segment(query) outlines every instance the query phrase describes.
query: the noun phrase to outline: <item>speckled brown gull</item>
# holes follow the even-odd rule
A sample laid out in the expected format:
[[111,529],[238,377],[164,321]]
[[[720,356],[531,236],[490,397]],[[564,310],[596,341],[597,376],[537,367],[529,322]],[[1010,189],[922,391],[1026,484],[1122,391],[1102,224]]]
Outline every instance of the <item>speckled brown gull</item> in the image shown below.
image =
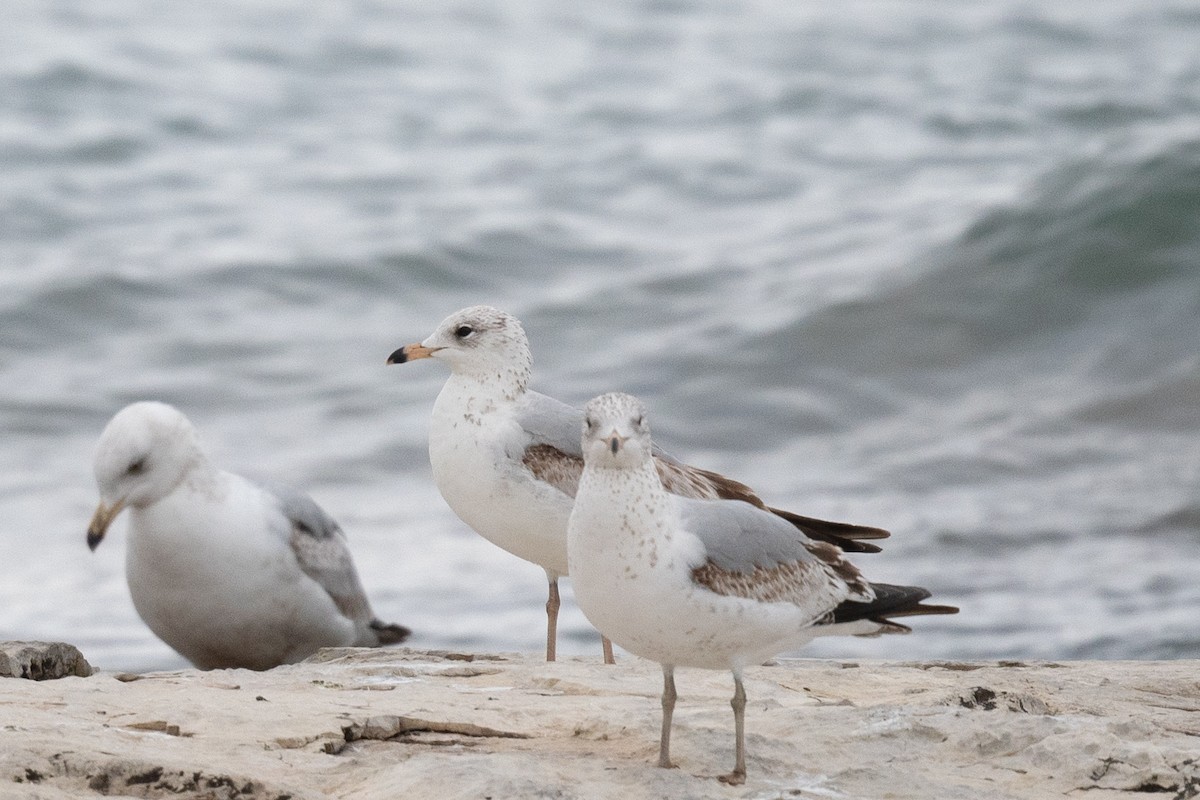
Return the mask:
[[920,605],[931,594],[923,588],[869,583],[836,545],[813,539],[778,516],[741,501],[684,498],[666,490],[656,468],[645,407],[633,396],[613,393],[596,398],[586,406],[581,445],[585,461],[568,527],[569,566],[577,600],[586,617],[606,636],[630,652],[661,663],[664,679],[659,765],[670,768],[670,738],[675,697],[675,666],[731,670],[734,678],[735,768],[721,780],[742,784],[746,776],[743,670],[825,634],[869,636],[910,630],[892,619],[898,616],[957,613],[956,607]]

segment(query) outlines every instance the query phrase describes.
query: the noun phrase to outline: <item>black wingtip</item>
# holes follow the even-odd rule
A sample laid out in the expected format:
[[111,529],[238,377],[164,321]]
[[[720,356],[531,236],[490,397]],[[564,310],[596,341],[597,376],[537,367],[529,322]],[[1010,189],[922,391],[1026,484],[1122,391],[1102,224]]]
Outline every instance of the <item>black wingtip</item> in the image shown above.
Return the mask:
[[407,639],[411,634],[411,630],[401,625],[384,623],[377,619],[370,621],[370,627],[376,634],[379,641],[380,645],[388,645],[400,643]]
[[406,363],[407,359],[406,348],[402,347],[393,352],[388,358],[386,364],[389,365]]
[[827,535],[823,537],[813,537],[816,538],[822,538],[826,541],[837,546],[845,552],[850,553],[878,553],[882,552],[882,548],[876,545],[865,542]]
[[834,610],[832,621],[836,623],[849,622],[860,619],[868,619],[882,624],[895,626],[896,632],[906,630],[907,626],[892,622],[890,617],[899,617],[929,615],[958,614],[959,608],[947,605],[922,605],[923,601],[932,595],[926,588],[876,583],[871,585],[876,592],[876,599],[868,603],[853,601],[845,601]]
[[891,534],[886,530],[874,527],[825,520],[804,516],[769,506],[767,510],[793,524],[811,538],[834,544],[847,553],[881,553],[881,547],[863,540],[876,540],[889,538]]

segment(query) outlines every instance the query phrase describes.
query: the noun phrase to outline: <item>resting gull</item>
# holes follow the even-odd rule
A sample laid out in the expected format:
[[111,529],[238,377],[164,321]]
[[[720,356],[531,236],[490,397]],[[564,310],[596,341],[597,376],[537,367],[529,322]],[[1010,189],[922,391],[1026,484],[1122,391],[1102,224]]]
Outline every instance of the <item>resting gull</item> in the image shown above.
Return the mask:
[[273,484],[263,485],[214,467],[201,450],[193,426],[181,412],[166,403],[136,402],[120,410],[105,427],[96,449],[94,468],[101,499],[87,531],[88,546],[95,550],[114,519],[125,507],[131,511],[125,571],[135,608],[152,632],[200,669],[245,667],[260,670],[301,660],[324,646],[376,646],[400,642],[411,633],[406,627],[381,623],[373,614],[353,564],[343,530],[310,497],[296,490]]
[[[432,408],[429,448],[433,476],[438,489],[452,510],[475,531],[504,550],[544,568],[548,581],[546,660],[555,659],[557,618],[559,604],[558,578],[567,574],[566,526],[583,463],[579,437],[583,411],[528,388],[532,366],[529,344],[521,323],[512,315],[488,306],[474,306],[449,315],[426,340],[399,348],[387,360],[391,365],[429,358],[444,362],[452,371]],[[768,507],[749,487],[713,472],[685,465],[656,448],[653,459],[666,490],[688,497],[737,499],[774,513],[813,538],[826,541],[853,552],[877,552],[879,548],[865,540],[885,538],[890,534],[877,528],[820,520]],[[605,640],[605,662],[612,663],[611,646]]]
[[869,583],[835,545],[809,537],[777,516],[743,502],[691,499],[668,493],[654,461],[644,406],[635,397],[614,393],[600,396],[586,405],[582,441],[585,464],[568,526],[569,569],[578,602],[588,620],[613,641],[633,653],[661,663],[664,679],[659,766],[671,768],[669,745],[675,698],[674,668],[678,665],[733,671],[736,765],[722,780],[737,785],[746,779],[742,668],[761,663],[782,651],[795,649],[817,636],[835,634],[869,636],[910,630],[890,618],[898,616],[957,613],[957,608],[919,604],[931,594],[923,588]]

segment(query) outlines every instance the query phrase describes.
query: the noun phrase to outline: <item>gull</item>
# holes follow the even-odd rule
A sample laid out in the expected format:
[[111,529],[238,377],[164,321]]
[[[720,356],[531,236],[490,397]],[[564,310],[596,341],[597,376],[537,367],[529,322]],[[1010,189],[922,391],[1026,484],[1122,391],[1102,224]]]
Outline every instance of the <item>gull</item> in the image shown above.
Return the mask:
[[307,494],[281,485],[258,483],[215,467],[201,450],[194,427],[178,409],[160,402],[142,401],[125,406],[106,425],[95,450],[94,472],[101,499],[88,528],[87,543],[94,552],[114,519],[127,507],[130,519],[126,556],[126,576],[134,606],[145,623],[163,641],[200,669],[244,667],[259,670],[302,660],[324,646],[381,646],[403,641],[411,632],[403,626],[382,623],[374,616],[355,569],[343,530]]
[[746,776],[743,669],[802,645],[817,636],[836,634],[867,636],[910,631],[890,617],[957,613],[957,608],[919,604],[931,594],[923,588],[869,583],[836,545],[811,538],[776,515],[742,502],[685,498],[668,492],[655,465],[645,407],[633,396],[613,392],[593,399],[585,408],[582,443],[585,462],[568,527],[569,568],[577,601],[588,620],[610,639],[633,654],[661,663],[664,679],[659,766],[670,767],[670,736],[675,699],[674,668],[680,666],[731,670],[734,680],[735,768],[720,780],[732,784],[742,784]]
[[[486,539],[510,553],[544,568],[548,580],[546,661],[555,661],[557,616],[560,605],[558,579],[568,573],[566,528],[583,463],[579,436],[583,411],[530,389],[532,358],[526,333],[517,317],[483,304],[463,309],[444,319],[427,339],[395,350],[386,363],[399,364],[428,358],[446,363],[451,373],[434,403],[430,426],[429,451],[433,476],[440,493],[457,516]],[[769,511],[813,537],[855,552],[877,552],[879,548],[865,540],[887,538],[889,532],[876,528],[822,520],[768,507],[748,486],[714,472],[683,464],[655,447],[654,463],[668,491],[690,497],[735,499]],[[613,663],[611,645],[604,639],[605,663]]]

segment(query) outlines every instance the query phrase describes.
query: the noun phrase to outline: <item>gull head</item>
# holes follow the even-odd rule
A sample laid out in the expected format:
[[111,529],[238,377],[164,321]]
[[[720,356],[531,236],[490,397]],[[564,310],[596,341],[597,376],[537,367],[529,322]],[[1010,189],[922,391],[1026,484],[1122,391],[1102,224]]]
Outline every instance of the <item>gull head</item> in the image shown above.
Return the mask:
[[499,373],[515,371],[527,377],[531,367],[531,357],[527,338],[519,319],[505,312],[489,306],[480,305],[462,309],[443,320],[429,337],[421,342],[404,346],[394,351],[388,359],[387,364],[405,363],[427,357],[444,361],[454,373],[483,377]]
[[161,402],[143,401],[128,405],[115,415],[102,432],[94,453],[94,472],[101,499],[88,527],[87,540],[92,551],[99,545],[113,520],[127,506],[147,506],[165,497],[181,482],[189,469],[202,459],[194,428],[184,415],[174,407]]
[[608,393],[595,398],[585,406],[582,445],[586,465],[604,468],[626,468],[639,465],[649,460],[652,452],[649,426],[644,405],[638,398],[622,393]]

